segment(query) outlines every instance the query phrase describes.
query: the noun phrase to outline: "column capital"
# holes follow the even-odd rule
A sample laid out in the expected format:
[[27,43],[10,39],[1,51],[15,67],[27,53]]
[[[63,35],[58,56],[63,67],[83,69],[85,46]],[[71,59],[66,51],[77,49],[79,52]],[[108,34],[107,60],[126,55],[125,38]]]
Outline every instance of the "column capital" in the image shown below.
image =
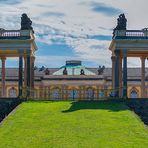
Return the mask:
[[116,57],[115,56],[111,56],[111,60],[114,61],[116,60]]
[[35,56],[32,56],[30,57],[33,62],[35,60]]
[[123,57],[127,57],[127,50],[123,50]]
[[141,61],[145,61],[147,59],[144,57],[140,57]]
[[1,60],[4,61],[6,60],[6,57],[0,57]]
[[116,50],[114,51],[115,55],[115,56],[119,56],[120,52],[120,50]]

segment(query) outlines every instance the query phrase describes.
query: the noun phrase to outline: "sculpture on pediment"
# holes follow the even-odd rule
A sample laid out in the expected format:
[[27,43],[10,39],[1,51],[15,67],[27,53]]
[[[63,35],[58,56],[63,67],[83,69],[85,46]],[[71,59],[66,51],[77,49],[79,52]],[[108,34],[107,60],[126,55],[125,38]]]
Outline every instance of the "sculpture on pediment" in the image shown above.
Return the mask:
[[46,76],[47,75],[50,75],[50,71],[47,67],[44,72]]
[[99,66],[98,71],[98,75],[102,75],[105,69],[105,66],[101,66],[103,67]]
[[85,73],[83,69],[81,69],[80,74],[81,75],[85,75]]
[[33,29],[32,24],[32,22],[29,17],[28,17],[26,13],[23,13],[21,19],[21,30],[32,30],[34,33]]
[[63,75],[67,75],[68,73],[66,67],[65,67],[63,71]]

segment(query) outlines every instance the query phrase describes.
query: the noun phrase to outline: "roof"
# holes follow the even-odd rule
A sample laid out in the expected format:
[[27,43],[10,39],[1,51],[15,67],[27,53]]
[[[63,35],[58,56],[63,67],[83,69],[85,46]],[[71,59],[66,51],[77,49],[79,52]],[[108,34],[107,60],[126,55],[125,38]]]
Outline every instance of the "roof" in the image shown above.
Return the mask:
[[[80,73],[77,70],[76,73],[79,74],[75,76],[71,75],[68,76],[67,74],[65,77],[70,78],[72,77],[79,78],[85,77],[90,78],[94,77],[95,78],[102,78],[106,77],[110,79],[111,79],[112,73],[112,69],[110,68],[105,68],[105,69],[102,75],[98,76],[98,68],[85,68],[85,71],[88,75],[80,76]],[[63,76],[61,75],[54,75],[57,74],[63,70],[59,68],[48,68],[48,69],[50,72],[50,74],[48,75],[45,74],[45,69],[41,71],[39,68],[35,70],[35,80],[43,80],[43,79],[48,77],[51,76],[49,77],[53,79],[55,78],[59,78],[57,77],[61,78]],[[11,80],[18,80],[18,68],[6,68],[6,79]],[[141,68],[128,68],[128,78],[131,79],[141,79]],[[145,69],[146,73],[146,76],[148,76],[148,68]],[[1,78],[1,68],[0,70],[0,80]],[[94,74],[91,75],[91,73],[89,76],[89,72]],[[78,70],[80,68],[76,69]],[[88,70],[88,74],[87,72]],[[69,70],[70,72],[70,69]]]

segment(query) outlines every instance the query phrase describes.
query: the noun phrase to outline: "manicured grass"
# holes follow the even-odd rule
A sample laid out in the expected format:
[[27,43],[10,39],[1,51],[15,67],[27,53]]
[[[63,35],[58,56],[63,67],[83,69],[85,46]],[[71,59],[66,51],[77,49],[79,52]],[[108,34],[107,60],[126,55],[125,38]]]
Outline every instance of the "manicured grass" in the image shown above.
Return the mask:
[[15,112],[12,113],[0,126],[0,148],[148,148],[148,131],[144,125],[140,120],[133,112],[129,111],[127,107],[122,102],[106,101],[102,101],[100,102],[26,102],[20,105]]

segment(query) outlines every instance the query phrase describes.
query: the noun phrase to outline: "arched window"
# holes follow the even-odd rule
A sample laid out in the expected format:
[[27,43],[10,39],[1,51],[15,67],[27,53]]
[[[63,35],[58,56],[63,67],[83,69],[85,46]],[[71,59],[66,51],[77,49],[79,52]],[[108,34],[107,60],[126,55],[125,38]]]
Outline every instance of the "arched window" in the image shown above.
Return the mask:
[[139,94],[138,96],[138,91],[134,86],[131,90],[130,94],[130,98],[138,98]]
[[94,89],[90,88],[88,88],[87,91],[87,98],[90,99],[94,99]]
[[77,99],[79,95],[77,90],[75,89],[71,89],[70,91],[69,89],[68,96],[70,99]]
[[17,96],[17,90],[13,87],[9,89],[9,97],[16,98]]
[[60,89],[58,88],[54,88],[51,93],[52,99],[54,99],[59,100],[61,95],[60,94]]
[[105,97],[105,93],[104,90],[100,90],[99,93],[99,98],[104,98]]

